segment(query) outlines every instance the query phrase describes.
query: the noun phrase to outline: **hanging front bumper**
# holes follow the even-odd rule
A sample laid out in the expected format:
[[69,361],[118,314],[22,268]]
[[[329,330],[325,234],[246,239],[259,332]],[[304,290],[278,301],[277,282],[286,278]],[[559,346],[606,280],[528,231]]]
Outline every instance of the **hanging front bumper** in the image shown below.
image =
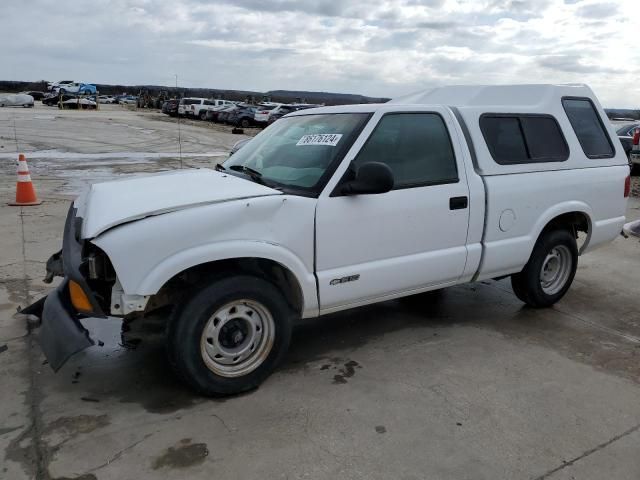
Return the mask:
[[[47,280],[51,280],[54,276],[64,276],[62,283],[46,297],[23,309],[20,313],[36,315],[41,318],[41,327],[39,337],[41,347],[52,369],[56,371],[74,354],[95,344],[80,319],[86,317],[106,318],[101,308],[82,273],[83,267],[81,231],[82,219],[76,216],[76,210],[72,204],[65,225],[62,251],[52,255],[47,264]],[[78,303],[74,306],[71,293],[71,283],[77,291],[81,291],[87,307],[82,310],[78,308]],[[60,270],[60,260],[63,266]]]

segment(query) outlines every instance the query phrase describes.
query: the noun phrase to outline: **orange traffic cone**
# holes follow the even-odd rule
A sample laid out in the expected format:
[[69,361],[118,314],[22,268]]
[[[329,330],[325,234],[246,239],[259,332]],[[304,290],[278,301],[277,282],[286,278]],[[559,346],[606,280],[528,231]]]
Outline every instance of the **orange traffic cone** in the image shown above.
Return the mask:
[[20,153],[18,162],[17,171],[16,199],[15,202],[9,203],[9,205],[16,206],[21,206],[38,205],[42,203],[38,199],[30,176],[26,159],[24,155]]

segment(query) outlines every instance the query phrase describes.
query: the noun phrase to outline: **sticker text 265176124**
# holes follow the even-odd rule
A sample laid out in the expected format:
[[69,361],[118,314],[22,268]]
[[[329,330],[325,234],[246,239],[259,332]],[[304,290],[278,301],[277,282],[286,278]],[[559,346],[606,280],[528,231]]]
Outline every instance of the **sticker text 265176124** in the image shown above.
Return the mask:
[[303,135],[297,143],[297,146],[319,145],[330,146],[336,146],[340,140],[343,134],[313,134],[311,135]]

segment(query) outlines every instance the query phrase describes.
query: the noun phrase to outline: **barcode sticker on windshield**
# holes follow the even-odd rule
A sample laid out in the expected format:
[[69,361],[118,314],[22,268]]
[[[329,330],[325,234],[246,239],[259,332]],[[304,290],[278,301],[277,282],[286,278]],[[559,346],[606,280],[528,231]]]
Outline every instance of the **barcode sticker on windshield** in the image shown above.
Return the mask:
[[336,146],[340,140],[343,134],[313,134],[311,135],[305,135],[300,138],[296,145],[298,146],[315,145]]

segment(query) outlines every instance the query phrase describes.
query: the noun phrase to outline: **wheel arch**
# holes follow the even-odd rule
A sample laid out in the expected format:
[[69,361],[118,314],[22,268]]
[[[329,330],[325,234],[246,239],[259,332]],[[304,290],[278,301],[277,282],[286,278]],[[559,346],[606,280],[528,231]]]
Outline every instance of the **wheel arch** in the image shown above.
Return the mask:
[[151,270],[136,288],[124,288],[143,295],[155,295],[172,284],[173,281],[183,275],[211,275],[238,272],[255,274],[268,279],[279,287],[283,287],[292,306],[301,316],[308,317],[318,315],[318,305],[315,275],[307,269],[302,261],[291,252],[279,246],[263,242],[250,242],[246,245],[234,245],[232,250],[222,245],[218,245],[216,250],[200,247],[181,252],[166,259]]
[[302,315],[305,308],[305,301],[301,285],[294,273],[284,265],[271,259],[260,257],[238,257],[211,261],[192,266],[176,274],[165,282],[160,288],[158,293],[171,288],[171,285],[181,280],[196,285],[203,281],[222,277],[226,275],[243,274],[250,275],[265,279],[282,291],[287,302],[298,315]]
[[579,250],[580,255],[588,246],[593,229],[592,214],[591,208],[586,204],[582,202],[568,202],[570,203],[558,205],[546,212],[536,224],[536,232],[534,245],[532,245],[531,252],[542,235],[551,230],[559,228],[568,228],[577,235],[578,231],[586,233],[586,238]]

